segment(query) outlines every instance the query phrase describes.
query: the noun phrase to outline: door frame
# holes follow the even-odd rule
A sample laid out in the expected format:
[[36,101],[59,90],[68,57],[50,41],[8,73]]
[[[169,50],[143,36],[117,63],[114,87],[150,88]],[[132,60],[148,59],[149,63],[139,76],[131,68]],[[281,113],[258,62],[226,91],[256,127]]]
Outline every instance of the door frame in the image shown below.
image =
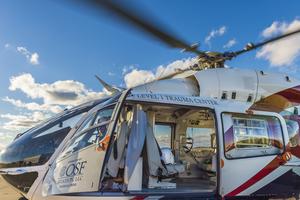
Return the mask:
[[[176,197],[180,196],[184,197],[188,196],[196,198],[201,198],[201,197],[205,199],[210,198],[214,199],[219,198],[220,178],[220,169],[219,165],[220,161],[219,151],[220,147],[219,139],[219,129],[218,124],[217,113],[214,106],[200,105],[199,106],[166,102],[166,103],[151,101],[139,101],[130,99],[126,99],[129,94],[130,94],[130,90],[123,93],[118,102],[118,110],[115,110],[112,119],[113,124],[110,125],[109,130],[112,134],[108,149],[105,156],[103,168],[102,169],[100,181],[103,181],[104,170],[108,161],[110,154],[112,150],[113,135],[114,136],[112,132],[115,128],[122,109],[125,102],[128,102],[136,104],[143,104],[168,105],[174,107],[180,107],[189,108],[197,110],[202,109],[207,109],[213,114],[216,134],[217,152],[216,156],[217,172],[216,176],[217,180],[217,183],[214,191],[210,192],[206,191],[196,193],[185,192],[179,193],[169,192],[165,190],[161,192],[147,192],[127,191],[123,193],[117,192],[116,193],[112,192],[101,191],[102,196],[119,196],[117,197],[124,196],[146,196],[167,195],[167,197]],[[192,98],[197,98],[196,96]]]

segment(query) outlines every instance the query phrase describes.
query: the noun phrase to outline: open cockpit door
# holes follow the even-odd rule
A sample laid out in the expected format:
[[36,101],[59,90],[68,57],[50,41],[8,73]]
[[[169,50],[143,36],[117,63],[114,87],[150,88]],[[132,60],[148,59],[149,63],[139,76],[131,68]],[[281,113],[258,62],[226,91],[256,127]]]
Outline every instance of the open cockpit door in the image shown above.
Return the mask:
[[275,191],[262,191],[264,187],[283,174],[289,169],[287,167],[283,167],[289,157],[285,151],[286,143],[284,138],[287,138],[286,125],[284,119],[276,113],[252,111],[249,114],[245,113],[225,112],[219,113],[220,118],[219,122],[220,132],[220,192],[221,196],[229,197],[238,196],[269,194],[273,194]]
[[90,192],[94,192],[99,190],[99,186],[101,173],[112,131],[114,128],[113,126],[122,104],[124,98],[126,97],[127,91],[125,91],[122,95],[118,95],[99,105],[93,109],[87,114],[79,127],[56,160],[46,176],[43,185],[43,196],[56,194],[56,195],[69,193]]

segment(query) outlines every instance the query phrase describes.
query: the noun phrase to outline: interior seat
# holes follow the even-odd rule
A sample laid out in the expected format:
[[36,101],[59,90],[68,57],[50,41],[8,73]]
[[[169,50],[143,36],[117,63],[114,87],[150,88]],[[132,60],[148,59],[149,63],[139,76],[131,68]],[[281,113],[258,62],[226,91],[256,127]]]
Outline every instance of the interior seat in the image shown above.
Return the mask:
[[174,153],[173,155],[172,150],[173,149],[166,147],[162,148],[161,149],[161,154],[162,152],[161,159],[165,166],[167,170],[167,176],[171,176],[172,175],[181,173],[185,172],[185,165],[180,163],[175,163]]

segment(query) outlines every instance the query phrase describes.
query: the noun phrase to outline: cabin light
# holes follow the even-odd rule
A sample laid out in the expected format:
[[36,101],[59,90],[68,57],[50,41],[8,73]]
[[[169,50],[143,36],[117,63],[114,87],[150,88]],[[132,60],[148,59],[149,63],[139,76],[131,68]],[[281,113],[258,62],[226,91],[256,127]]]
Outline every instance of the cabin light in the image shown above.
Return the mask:
[[234,99],[236,99],[236,92],[232,92],[231,98]]
[[222,94],[221,99],[225,99],[223,100],[227,99],[227,92],[224,91]]

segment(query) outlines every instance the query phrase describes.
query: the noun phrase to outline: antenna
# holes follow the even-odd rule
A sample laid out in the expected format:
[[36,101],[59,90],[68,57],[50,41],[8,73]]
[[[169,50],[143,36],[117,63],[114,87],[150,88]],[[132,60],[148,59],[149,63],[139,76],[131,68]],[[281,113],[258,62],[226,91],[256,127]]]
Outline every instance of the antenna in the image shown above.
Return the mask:
[[114,87],[115,86],[110,85],[100,78],[99,76],[95,75],[96,78],[104,88],[108,91],[113,94],[118,93],[120,93],[123,89],[122,87],[122,89]]

